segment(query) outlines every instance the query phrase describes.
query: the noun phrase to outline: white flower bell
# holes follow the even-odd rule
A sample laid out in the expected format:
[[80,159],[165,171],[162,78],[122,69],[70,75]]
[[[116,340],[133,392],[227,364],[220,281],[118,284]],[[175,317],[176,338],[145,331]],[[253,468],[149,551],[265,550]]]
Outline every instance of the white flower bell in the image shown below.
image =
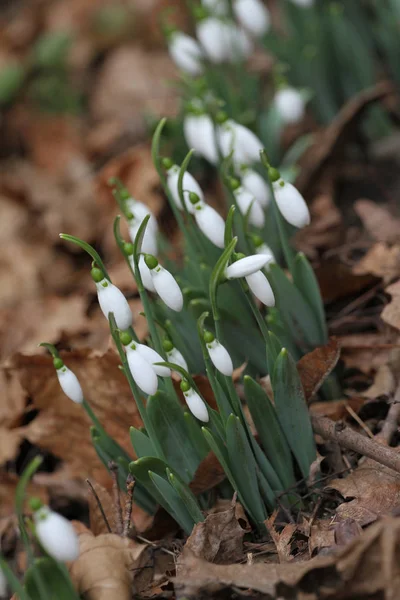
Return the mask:
[[[150,219],[147,226],[143,237],[141,249],[142,252],[145,253],[157,254],[158,249],[157,240],[157,232],[154,226],[149,226],[152,220]],[[138,232],[138,231],[143,219],[133,218],[128,221],[129,235],[133,244],[135,240]]]
[[152,279],[156,292],[166,305],[171,309],[177,312],[181,311],[183,307],[183,294],[178,284],[172,274],[158,263],[157,259],[153,256],[149,254],[145,254],[145,261],[150,271]]
[[218,142],[220,146],[221,152],[224,157],[229,156],[233,151],[233,160],[236,165],[246,165],[260,161],[260,152],[263,147],[261,140],[248,128],[228,118],[218,129]]
[[[153,282],[150,271],[145,262],[143,253],[139,258],[139,262],[138,262],[140,274],[142,279],[143,286],[150,292],[156,292]],[[133,261],[133,255],[132,257],[132,263]],[[132,265],[132,266],[134,270],[134,265]]]
[[197,392],[184,380],[181,383],[181,389],[185,398],[186,403],[191,413],[199,420],[206,423],[209,421],[209,416],[206,404]]
[[204,57],[202,50],[198,43],[195,39],[180,31],[176,31],[171,34],[168,45],[169,53],[177,67],[184,72],[195,77],[201,75],[203,71],[202,61]]
[[151,215],[147,225],[147,228],[155,233],[158,231],[158,227],[157,220],[148,206],[142,202],[135,200],[132,196],[128,196],[125,200],[125,205],[127,209],[132,215],[135,220],[139,221],[139,227],[143,220],[146,216]]
[[271,307],[275,306],[275,299],[273,291],[269,282],[267,278],[264,273],[260,270],[256,271],[256,272],[245,277],[247,283],[252,293],[266,306]]
[[305,104],[301,93],[295,89],[288,86],[277,91],[275,95],[275,105],[283,122],[286,124],[291,124],[299,122],[304,117],[305,111]]
[[[188,366],[186,361],[182,354],[173,344],[169,339],[165,339],[163,343],[163,348],[166,353],[168,362],[175,364],[181,367],[188,372]],[[178,374],[179,378],[180,376],[179,372]]]
[[258,173],[252,169],[248,168],[244,168],[241,172],[241,179],[242,187],[250,191],[264,209],[268,206],[271,200],[271,194],[270,189],[267,183],[263,177]]
[[171,376],[171,372],[169,368],[161,365],[157,365],[153,363],[165,362],[164,358],[158,353],[153,349],[148,346],[143,344],[135,343],[136,349],[143,358],[151,365],[154,370],[156,374],[162,377],[167,377]]
[[[190,202],[189,197],[190,192],[194,193],[199,197],[201,201],[204,201],[204,195],[200,186],[193,176],[187,171],[185,171],[182,182],[183,186],[183,194],[187,211],[193,214],[195,209],[192,203]],[[173,165],[168,169],[167,178],[167,184],[175,203],[179,210],[183,211],[183,206],[179,194],[178,187],[178,183],[180,168],[178,165]]]
[[249,223],[254,226],[260,228],[264,227],[265,221],[265,217],[263,209],[259,202],[251,192],[242,186],[241,186],[236,189],[233,192],[239,209],[242,214],[245,215],[249,212]]
[[[273,181],[273,189],[277,205],[280,212],[286,221],[297,228],[301,228],[310,224],[310,214],[306,203],[303,197],[297,189],[291,184],[280,178]],[[273,170],[274,174],[275,179],[275,170]]]
[[253,47],[251,41],[243,29],[242,29],[235,24],[224,21],[216,17],[211,16],[201,20],[197,24],[196,31],[197,37],[208,59],[215,64],[219,64],[225,62],[235,62],[246,58],[251,54]]
[[272,250],[263,240],[261,237],[257,236],[253,236],[253,240],[255,247],[256,253],[259,254],[263,254],[268,256],[268,263],[266,264],[272,263],[276,263],[276,260]]
[[206,114],[193,114],[189,113],[185,115],[183,123],[184,137],[189,148],[195,149],[196,153],[203,157],[209,162],[214,165],[218,163],[218,152],[216,144],[216,138],[214,130],[214,125],[212,119]]
[[149,395],[154,395],[158,388],[158,382],[157,375],[153,366],[138,350],[135,341],[125,346],[128,364],[132,376],[135,382],[143,392]]
[[226,279],[234,279],[239,278],[246,277],[255,273],[261,269],[267,264],[269,258],[267,255],[259,254],[261,255],[256,254],[241,258],[227,267],[225,273]]
[[108,318],[110,312],[114,313],[115,320],[118,328],[122,330],[128,329],[132,324],[132,314],[128,303],[124,295],[118,288],[105,278],[101,270],[97,268],[93,268],[91,272],[92,277],[95,282],[97,290],[97,294],[100,307],[105,317]]
[[236,18],[243,28],[247,30],[252,35],[255,37],[259,37],[265,34],[270,29],[270,15],[268,10],[260,0],[233,0],[233,10]]
[[63,562],[76,560],[79,555],[79,540],[71,522],[59,514],[53,511],[48,506],[43,506],[35,511],[33,515],[36,536],[46,552],[54,559]]
[[194,204],[195,208],[194,217],[199,228],[202,232],[213,244],[219,248],[224,248],[225,221],[219,214],[217,211],[207,204],[206,204],[199,201]]
[[53,361],[57,376],[60,386],[67,397],[77,404],[81,404],[84,398],[82,389],[78,379],[74,373],[66,366],[60,358],[55,358]]
[[207,331],[204,335],[204,339],[210,358],[216,369],[226,376],[232,376],[233,370],[233,365],[232,360],[227,350],[214,336],[211,332]]

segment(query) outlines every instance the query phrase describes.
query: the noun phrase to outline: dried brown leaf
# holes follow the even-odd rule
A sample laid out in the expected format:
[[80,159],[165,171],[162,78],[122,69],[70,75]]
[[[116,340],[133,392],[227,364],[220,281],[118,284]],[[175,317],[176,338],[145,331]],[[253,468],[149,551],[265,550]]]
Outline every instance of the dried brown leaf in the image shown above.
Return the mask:
[[320,388],[325,380],[335,367],[340,357],[340,346],[336,338],[331,338],[328,344],[319,347],[303,356],[297,363],[298,372],[302,383],[306,399],[310,400]]
[[360,218],[368,232],[376,241],[390,244],[399,241],[400,235],[400,219],[396,219],[388,210],[386,206],[380,205],[368,199],[361,199],[354,203],[354,209]]
[[297,524],[293,523],[288,524],[280,531],[276,530],[275,523],[277,517],[278,511],[274,511],[274,513],[265,521],[265,525],[276,547],[280,563],[284,563],[292,561],[294,557],[292,553],[292,547],[291,543],[294,535],[299,528]]
[[111,495],[104,487],[96,482],[91,482],[91,485],[88,490],[89,519],[91,532],[96,536],[110,532],[105,521],[97,500],[92,490],[93,489],[96,494],[112,532],[116,532],[115,513],[115,509]]
[[395,245],[390,247],[384,243],[378,243],[373,246],[361,260],[354,266],[353,271],[354,275],[362,275],[371,274],[377,277],[382,278],[385,283],[388,283],[400,275],[400,245]]
[[365,403],[365,399],[359,396],[353,396],[353,397],[346,399],[333,400],[328,402],[316,402],[311,404],[309,408],[311,414],[313,415],[329,417],[333,421],[345,420],[349,416],[349,412],[346,410],[346,406],[348,406],[357,413],[364,404]]
[[227,477],[219,461],[213,452],[210,452],[201,462],[197,469],[193,479],[189,486],[195,495],[203,493],[211,489],[223,481]]
[[381,314],[382,320],[393,327],[400,330],[400,280],[385,288],[385,292],[392,296],[391,300],[384,308]]
[[[359,292],[369,286],[373,285],[379,281],[375,275],[367,271],[367,274],[357,274],[347,265],[336,258],[332,258],[325,261],[315,267],[315,273],[320,287],[321,293],[325,303],[329,303],[339,299],[348,297]],[[340,280],[340,285],[336,284]]]
[[336,545],[335,536],[335,524],[333,524],[331,520],[317,519],[312,523],[309,534],[308,543],[309,553],[311,557],[315,556],[323,549],[331,548]]

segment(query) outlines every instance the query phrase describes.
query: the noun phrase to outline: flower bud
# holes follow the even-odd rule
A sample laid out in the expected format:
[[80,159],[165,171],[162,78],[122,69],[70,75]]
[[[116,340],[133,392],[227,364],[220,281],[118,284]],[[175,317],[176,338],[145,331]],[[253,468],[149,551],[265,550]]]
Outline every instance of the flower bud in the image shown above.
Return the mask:
[[293,185],[284,181],[283,179],[280,179],[273,183],[273,187],[276,201],[279,210],[286,221],[297,228],[301,228],[310,224],[310,214],[306,203],[303,197]]
[[165,362],[163,357],[159,354],[153,349],[146,345],[137,343],[136,345],[136,349],[139,353],[152,367],[156,374],[162,377],[167,377],[171,376],[171,372],[169,368],[164,366],[159,365],[155,365],[154,363]]
[[252,293],[265,305],[269,307],[275,306],[275,299],[273,291],[267,278],[263,272],[260,270],[254,273],[245,277],[246,281]]
[[118,328],[122,330],[128,329],[132,324],[132,314],[128,303],[122,292],[114,285],[104,277],[99,282],[97,272],[100,269],[92,269],[91,273],[96,285],[99,304],[104,316],[108,319],[109,314],[110,312],[114,313],[115,320]]
[[125,201],[126,207],[131,214],[134,220],[139,222],[138,228],[146,216],[151,215],[147,225],[147,230],[151,230],[155,235],[158,230],[158,226],[157,221],[155,217],[149,207],[144,203],[134,199],[130,195]]
[[262,143],[254,133],[246,127],[232,120],[229,120],[219,127],[218,134],[218,141],[220,146],[221,152],[224,157],[229,156],[233,150],[233,159],[236,165],[246,165],[260,161],[260,151],[263,147]]
[[170,56],[178,68],[184,72],[195,77],[201,75],[203,71],[203,64],[202,66],[203,54],[201,48],[195,39],[182,32],[177,31],[171,34],[168,46]]
[[126,347],[126,351],[129,368],[132,376],[139,388],[145,393],[149,395],[152,395],[156,393],[158,386],[158,381],[156,373],[153,367],[138,351],[134,342]]
[[227,267],[225,274],[227,279],[233,279],[245,277],[254,273],[258,271],[265,266],[268,261],[268,256],[264,255],[251,255],[240,259],[235,262]]
[[177,312],[181,311],[183,307],[183,297],[182,292],[178,284],[172,274],[158,263],[158,262],[152,255],[145,255],[145,261],[150,270],[152,279],[156,292],[166,305],[171,309]]
[[[142,280],[143,285],[148,291],[152,292],[156,291],[152,280],[151,273],[145,262],[144,255],[140,255],[138,264],[140,273]],[[132,265],[133,270],[135,265]]]
[[[182,367],[185,371],[189,372],[187,363],[181,352],[176,348],[172,347],[170,350],[166,351],[168,362],[175,364]],[[178,375],[180,376],[179,372]]]
[[304,117],[305,111],[305,104],[301,94],[295,89],[290,87],[286,87],[277,91],[275,95],[275,105],[283,122],[286,124],[290,124],[298,122]]
[[224,248],[224,243],[225,221],[219,214],[217,211],[207,204],[203,204],[196,209],[194,215],[197,225],[202,232],[213,244],[219,248]]
[[268,185],[262,176],[252,169],[246,168],[242,174],[242,187],[250,191],[260,204],[263,208],[267,207],[270,202],[271,198],[271,193]]
[[188,407],[191,413],[199,420],[206,423],[209,421],[209,416],[206,404],[200,396],[186,381],[182,381],[181,385],[181,389],[185,398]]
[[209,162],[214,165],[218,163],[218,151],[216,145],[213,120],[208,115],[204,114],[199,115],[187,114],[184,119],[183,126],[184,134],[186,142],[189,148],[193,148],[199,155],[203,157]]
[[269,258],[268,263],[272,263],[270,262],[276,263],[276,260],[274,255],[271,249],[266,243],[262,241],[262,243],[258,245],[256,245],[256,253],[262,255],[267,255]]
[[206,332],[204,336],[204,340],[211,360],[214,365],[218,371],[227,376],[232,376],[233,370],[233,365],[231,357],[226,349],[210,332]]
[[265,217],[264,212],[261,205],[251,192],[241,186],[233,192],[239,209],[242,214],[245,215],[249,212],[249,224],[259,228],[263,227],[265,223]]
[[[142,242],[141,251],[144,253],[157,254],[158,250],[157,241],[157,230],[153,227],[149,227],[151,220],[151,218],[145,231]],[[133,219],[128,222],[129,234],[132,242],[134,242],[136,238],[138,231],[143,219]]]
[[67,397],[77,404],[81,404],[84,398],[82,389],[80,384],[76,376],[68,367],[64,365],[63,361],[59,358],[55,358],[53,362],[56,369],[57,376],[60,386]]
[[215,17],[208,17],[198,22],[196,29],[197,37],[208,59],[212,62],[218,64],[225,62],[234,62],[248,57],[252,51],[252,44],[250,40],[243,29],[232,23],[221,20]]
[[77,559],[79,555],[79,539],[70,521],[46,506],[43,506],[35,511],[33,517],[35,525],[35,533],[40,543],[46,552],[54,559],[60,561],[72,561]]
[[[186,171],[183,176],[183,194],[187,210],[193,214],[195,209],[189,198],[189,193],[194,193],[199,197],[202,202],[204,202],[204,195],[198,183],[190,173]],[[167,182],[168,187],[178,209],[183,211],[183,208],[179,194],[178,187],[178,182],[180,169],[177,165],[173,165],[168,171]]]
[[268,10],[260,0],[233,0],[233,10],[236,18],[242,27],[255,37],[259,37],[265,34],[270,29],[270,15]]

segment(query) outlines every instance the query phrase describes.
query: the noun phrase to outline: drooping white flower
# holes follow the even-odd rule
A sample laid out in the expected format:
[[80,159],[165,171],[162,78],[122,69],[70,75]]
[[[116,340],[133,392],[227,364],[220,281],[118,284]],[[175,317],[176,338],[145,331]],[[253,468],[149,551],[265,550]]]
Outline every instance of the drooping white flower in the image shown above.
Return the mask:
[[54,559],[60,561],[72,561],[77,559],[79,555],[79,539],[70,521],[46,506],[42,506],[39,510],[35,511],[33,516],[35,525],[36,536],[46,552]]
[[[204,201],[204,195],[200,186],[193,176],[189,172],[185,171],[182,182],[183,186],[185,204],[188,211],[193,214],[195,210],[194,206],[189,199],[189,193],[193,192],[199,197],[201,201]],[[167,177],[167,184],[176,205],[181,210],[183,210],[183,206],[179,195],[178,186],[178,182],[180,169],[178,165],[174,165],[168,170]]]
[[186,361],[182,354],[177,348],[173,347],[172,349],[166,352],[168,361],[169,362],[177,365],[180,366],[188,372],[188,366]]
[[207,9],[211,14],[219,16],[226,16],[229,12],[229,8],[226,0],[202,0],[203,7]]
[[214,365],[218,371],[227,376],[231,376],[233,372],[233,365],[232,360],[226,348],[215,338],[211,332],[206,332],[204,336],[204,340],[211,360]]
[[197,24],[196,31],[197,37],[208,59],[212,62],[218,64],[225,62],[235,62],[246,58],[251,54],[253,47],[250,39],[244,30],[233,23],[227,22],[212,16],[201,20]]
[[185,115],[183,123],[184,137],[189,148],[193,148],[200,155],[212,164],[218,164],[218,152],[216,144],[216,140],[213,121],[207,114],[201,114],[197,115],[189,113]]
[[169,53],[174,62],[181,71],[193,76],[198,76],[202,74],[203,70],[202,59],[203,61],[204,56],[201,48],[195,39],[180,31],[176,31],[171,34],[168,45]]
[[110,312],[114,313],[115,320],[118,328],[122,330],[128,329],[132,324],[132,314],[128,303],[122,292],[113,284],[105,278],[99,269],[94,268],[91,273],[96,285],[99,305],[104,315],[107,319]]
[[304,117],[305,111],[305,104],[301,93],[296,89],[289,87],[285,87],[276,92],[274,101],[277,109],[283,122],[287,124],[295,123],[299,121]]
[[207,204],[202,204],[199,206],[195,205],[196,209],[194,215],[197,225],[202,232],[213,244],[219,248],[224,248],[224,240],[225,224],[224,220],[217,211]]
[[246,165],[260,161],[260,150],[264,147],[259,138],[248,128],[230,119],[229,119],[218,128],[218,142],[220,146],[221,152],[224,157],[229,156],[233,150],[233,160],[236,165]]
[[277,205],[282,215],[288,223],[298,228],[302,228],[310,224],[310,214],[306,203],[303,197],[297,189],[291,184],[281,179],[273,182],[273,188]]
[[137,349],[137,344],[133,343],[125,347],[126,351],[129,368],[132,376],[139,388],[145,393],[149,395],[152,395],[156,393],[158,386],[158,382],[157,375],[153,366],[153,365],[148,362]]
[[263,227],[265,221],[265,217],[263,209],[259,202],[251,192],[242,186],[233,191],[239,209],[242,214],[245,215],[249,212],[249,223],[254,226],[259,228]]
[[154,256],[146,255],[145,257],[145,261],[150,270],[150,272],[156,292],[166,305],[173,310],[177,312],[181,311],[183,307],[183,294],[178,284],[172,274],[158,263]]
[[[153,282],[150,271],[145,262],[143,254],[141,254],[139,258],[139,269],[142,280],[143,285],[148,291],[152,292],[156,292]],[[133,270],[134,270],[133,255],[130,259]]]
[[158,230],[157,220],[148,206],[142,202],[139,201],[130,196],[125,201],[125,205],[128,210],[133,216],[135,220],[139,221],[139,227],[146,215],[151,215],[147,225],[147,229],[151,230],[156,234]]
[[256,272],[245,277],[247,283],[250,289],[255,296],[265,305],[269,307],[275,306],[275,299],[273,291],[267,278],[264,273],[260,270],[256,271]]
[[256,253],[259,254],[263,254],[268,256],[269,260],[267,264],[272,262],[276,263],[276,260],[271,248],[264,242],[263,242],[257,246],[256,247]]
[[268,256],[262,254],[258,255],[256,254],[241,258],[226,268],[225,275],[227,279],[234,279],[239,278],[246,277],[258,271],[263,268],[268,261]]
[[162,377],[167,377],[171,376],[171,372],[169,368],[164,366],[154,364],[154,363],[165,362],[163,357],[153,349],[148,346],[143,344],[135,343],[136,349],[143,358],[151,365],[154,370],[156,374]]
[[[141,251],[145,253],[157,254],[158,250],[157,239],[157,233],[154,227],[149,227],[151,220],[151,218],[145,231],[142,242]],[[143,219],[139,220],[136,217],[128,222],[129,233],[132,243],[135,241],[138,231]]]
[[192,414],[199,420],[206,423],[209,421],[209,416],[206,404],[197,392],[184,381],[181,384],[181,388],[187,405]]
[[267,183],[263,177],[258,173],[252,169],[246,167],[241,174],[241,182],[243,187],[251,192],[261,205],[263,208],[267,207],[271,199],[271,195],[269,187]]
[[84,398],[82,389],[78,379],[74,373],[65,365],[61,359],[57,358],[54,361],[54,365],[56,368],[56,372],[57,376],[60,386],[67,397],[77,404],[81,404]]
[[252,35],[256,37],[262,36],[264,34],[269,30],[270,24],[270,15],[268,10],[260,0],[233,0],[233,10],[236,18],[241,25]]

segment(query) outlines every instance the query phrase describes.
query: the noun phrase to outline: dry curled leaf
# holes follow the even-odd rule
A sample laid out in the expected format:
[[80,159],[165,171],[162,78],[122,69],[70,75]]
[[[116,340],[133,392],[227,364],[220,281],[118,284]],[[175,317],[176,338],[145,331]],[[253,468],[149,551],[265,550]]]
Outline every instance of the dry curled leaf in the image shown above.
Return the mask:
[[362,221],[364,226],[372,237],[378,242],[393,243],[400,240],[400,220],[395,218],[388,210],[386,206],[379,205],[371,200],[365,199],[361,199],[354,203],[354,209]]
[[391,247],[384,243],[378,243],[373,246],[361,260],[354,266],[353,271],[354,275],[362,275],[371,274],[377,277],[382,278],[385,283],[388,283],[400,275],[400,245],[393,245]]
[[381,314],[382,320],[396,329],[400,330],[400,279],[394,283],[386,288],[385,291],[387,293],[392,297],[391,301],[386,305]]
[[297,363],[298,372],[302,383],[306,399],[310,400],[320,388],[325,380],[335,367],[340,357],[340,346],[336,338],[331,338],[328,344],[319,347],[303,356]]

